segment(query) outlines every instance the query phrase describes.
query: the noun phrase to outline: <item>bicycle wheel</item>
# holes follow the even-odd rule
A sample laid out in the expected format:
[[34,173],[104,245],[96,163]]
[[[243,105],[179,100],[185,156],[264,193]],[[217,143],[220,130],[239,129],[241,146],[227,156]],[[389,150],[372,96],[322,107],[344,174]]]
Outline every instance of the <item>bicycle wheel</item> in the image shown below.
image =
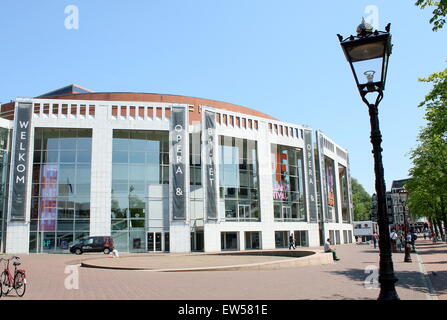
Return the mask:
[[14,278],[14,288],[18,296],[21,297],[25,294],[26,289],[26,285],[25,276],[23,273],[17,272]]
[[4,296],[8,294],[10,290],[9,285],[8,275],[6,271],[5,271],[1,274],[0,279],[0,281],[2,285],[1,289]]

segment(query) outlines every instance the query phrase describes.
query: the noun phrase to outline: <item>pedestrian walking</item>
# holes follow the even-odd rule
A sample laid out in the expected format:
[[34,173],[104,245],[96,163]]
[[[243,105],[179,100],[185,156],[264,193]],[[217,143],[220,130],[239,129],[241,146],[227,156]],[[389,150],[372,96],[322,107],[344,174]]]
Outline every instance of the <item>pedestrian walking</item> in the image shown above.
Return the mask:
[[325,243],[324,246],[324,251],[327,253],[331,252],[335,261],[339,261],[340,260],[337,256],[336,254],[336,250],[331,247],[331,243],[329,238],[328,238]]
[[377,245],[379,238],[378,234],[375,232],[373,234],[373,240],[374,248],[378,247],[377,246]]
[[415,251],[415,241],[416,241],[418,237],[416,233],[412,232],[411,237],[411,243],[413,251]]
[[398,236],[394,228],[390,234],[390,237],[392,246],[392,250],[393,252],[397,252],[397,244]]
[[297,248],[295,246],[295,242],[294,238],[293,233],[290,233],[289,240],[289,251],[292,247],[293,249]]
[[399,252],[402,252],[402,240],[401,236],[398,236],[396,240],[396,247],[398,248]]
[[437,242],[437,237],[435,233],[433,232],[431,235],[431,236],[433,240],[433,244],[436,244]]

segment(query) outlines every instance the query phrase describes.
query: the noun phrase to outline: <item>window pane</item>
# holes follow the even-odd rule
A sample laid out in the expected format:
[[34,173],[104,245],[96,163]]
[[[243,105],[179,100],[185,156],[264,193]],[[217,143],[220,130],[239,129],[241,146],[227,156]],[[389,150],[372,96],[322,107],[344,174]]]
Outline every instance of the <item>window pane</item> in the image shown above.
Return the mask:
[[76,178],[76,183],[79,184],[88,184],[90,183],[91,175],[91,169],[90,165],[77,165]]
[[76,152],[74,151],[61,151],[60,154],[60,162],[70,163],[74,163],[76,160]]
[[127,163],[129,162],[128,157],[128,152],[120,151],[114,151],[113,153],[112,160],[114,164],[117,163]]

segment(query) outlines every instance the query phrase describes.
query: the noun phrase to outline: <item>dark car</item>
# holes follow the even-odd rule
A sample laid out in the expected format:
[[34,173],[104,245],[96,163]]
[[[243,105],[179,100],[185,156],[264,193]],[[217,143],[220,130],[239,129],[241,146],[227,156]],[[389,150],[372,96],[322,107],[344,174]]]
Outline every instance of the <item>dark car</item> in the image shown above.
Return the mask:
[[94,237],[89,237],[81,240],[70,247],[70,253],[81,254],[85,252],[103,252],[104,254],[108,254],[112,251],[113,245],[113,241],[112,237],[108,236],[92,236]]

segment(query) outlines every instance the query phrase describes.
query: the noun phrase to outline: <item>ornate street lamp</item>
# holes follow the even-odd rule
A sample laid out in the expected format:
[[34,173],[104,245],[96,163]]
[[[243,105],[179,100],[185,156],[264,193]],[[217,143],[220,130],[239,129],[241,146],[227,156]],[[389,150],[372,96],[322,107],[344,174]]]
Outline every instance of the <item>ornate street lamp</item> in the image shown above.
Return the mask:
[[[398,280],[395,275],[393,266],[389,228],[386,206],[386,199],[384,175],[382,160],[382,150],[381,146],[382,138],[379,127],[378,112],[378,106],[382,99],[385,86],[389,57],[392,49],[390,29],[390,24],[386,25],[385,31],[373,31],[372,27],[363,20],[357,29],[357,36],[352,35],[345,39],[341,35],[337,35],[340,41],[341,46],[352,70],[359,92],[364,103],[368,106],[370,118],[371,132],[371,141],[373,148],[375,173],[376,179],[375,185],[377,198],[377,207],[379,231],[379,245],[380,257],[379,280],[381,288],[378,300],[399,300],[395,287],[395,284]],[[366,97],[368,93],[377,95],[374,103],[370,103]]]
[[408,222],[406,214],[406,201],[408,193],[408,192],[404,190],[400,190],[402,191],[399,191],[399,202],[402,207],[404,220],[404,225],[405,245],[405,253],[404,262],[409,262],[411,263],[412,261],[410,253],[411,249],[411,245],[408,241],[407,239],[408,233]]

